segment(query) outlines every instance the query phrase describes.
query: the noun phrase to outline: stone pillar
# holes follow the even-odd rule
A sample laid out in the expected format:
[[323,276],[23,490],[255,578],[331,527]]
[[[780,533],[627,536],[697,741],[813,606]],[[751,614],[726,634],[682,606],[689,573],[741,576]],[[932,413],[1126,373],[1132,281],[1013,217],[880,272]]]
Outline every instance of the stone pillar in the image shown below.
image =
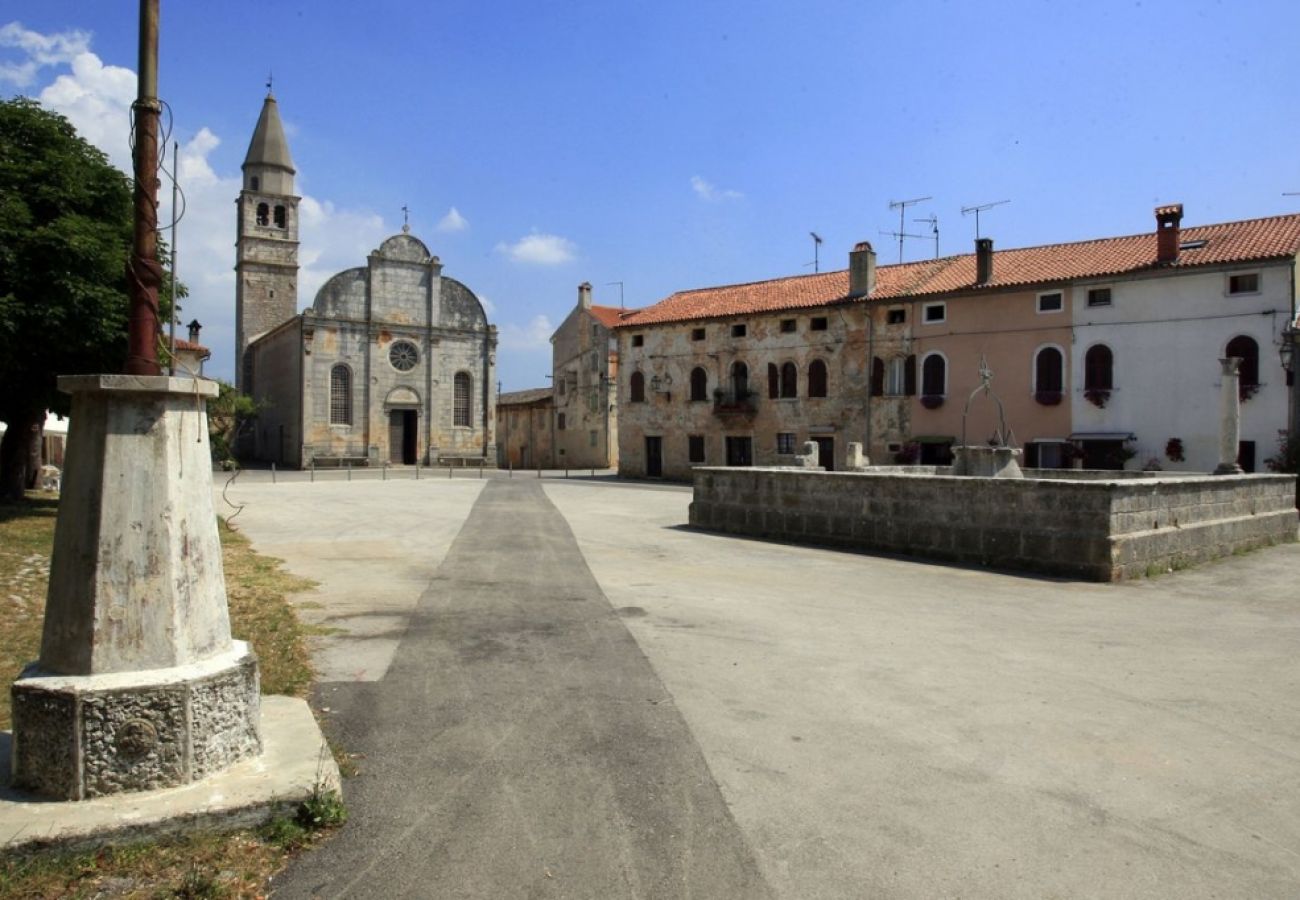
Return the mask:
[[806,468],[818,468],[819,454],[819,445],[814,441],[806,441],[803,445],[803,453],[795,455],[796,466]]
[[15,787],[62,799],[77,800],[121,792],[170,787],[198,780],[260,752],[258,664],[246,643],[231,639],[220,545],[212,502],[212,481],[205,401],[218,393],[216,382],[163,376],[95,375],[59,378],[60,389],[72,394],[72,411],[39,661],[29,665],[12,687],[14,733],[13,770]]
[[863,453],[863,444],[858,442],[850,442],[847,444],[846,459],[846,469],[850,471],[861,471],[865,469],[870,465],[868,457]]
[[1220,358],[1221,367],[1220,432],[1219,463],[1213,474],[1218,475],[1242,474],[1242,470],[1238,462],[1240,434],[1240,414],[1239,369],[1241,359],[1236,357]]

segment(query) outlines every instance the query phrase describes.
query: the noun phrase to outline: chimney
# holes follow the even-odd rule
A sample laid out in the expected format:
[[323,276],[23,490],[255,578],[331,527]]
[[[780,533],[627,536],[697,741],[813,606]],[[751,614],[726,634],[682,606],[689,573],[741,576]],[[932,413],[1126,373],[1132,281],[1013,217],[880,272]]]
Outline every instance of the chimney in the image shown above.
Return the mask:
[[1165,206],[1157,207],[1155,213],[1157,224],[1157,263],[1166,265],[1176,263],[1178,259],[1180,240],[1180,224],[1183,213],[1183,204],[1173,204]]
[[578,287],[579,299],[579,306],[583,309],[590,309],[592,305],[592,285],[588,282],[584,282]]
[[876,255],[870,243],[865,240],[855,245],[849,256],[849,296],[864,297],[870,294],[875,288],[876,276]]
[[202,326],[195,318],[188,325],[188,340],[194,344],[198,344],[200,331]]
[[977,238],[976,243],[976,284],[980,285],[987,284],[993,279],[993,240],[989,238]]

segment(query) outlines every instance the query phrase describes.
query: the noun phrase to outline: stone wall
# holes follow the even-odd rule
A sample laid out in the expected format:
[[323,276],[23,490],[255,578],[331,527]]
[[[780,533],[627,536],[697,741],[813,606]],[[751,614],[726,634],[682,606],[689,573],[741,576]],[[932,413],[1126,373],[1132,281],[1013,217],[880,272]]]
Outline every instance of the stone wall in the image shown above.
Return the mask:
[[694,474],[694,499],[690,508],[690,525],[711,530],[805,543],[890,552],[1098,581],[1114,581],[1162,572],[1247,550],[1297,539],[1294,477],[1275,475],[1098,480],[1002,480],[880,472],[844,473],[762,468],[697,468]]

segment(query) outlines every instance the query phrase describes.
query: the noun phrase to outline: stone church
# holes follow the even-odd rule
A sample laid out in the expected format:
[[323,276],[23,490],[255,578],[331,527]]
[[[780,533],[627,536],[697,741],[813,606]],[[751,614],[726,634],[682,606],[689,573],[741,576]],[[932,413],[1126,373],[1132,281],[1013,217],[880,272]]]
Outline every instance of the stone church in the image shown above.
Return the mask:
[[236,317],[236,386],[263,406],[242,446],[247,457],[299,468],[315,463],[365,465],[495,461],[495,361],[497,334],[473,291],[442,273],[441,261],[406,226],[370,254],[365,264],[336,274],[322,286],[308,310],[297,313],[298,249],[298,197],[294,195],[294,169],[275,97],[267,95],[243,165],[243,188],[238,199]]

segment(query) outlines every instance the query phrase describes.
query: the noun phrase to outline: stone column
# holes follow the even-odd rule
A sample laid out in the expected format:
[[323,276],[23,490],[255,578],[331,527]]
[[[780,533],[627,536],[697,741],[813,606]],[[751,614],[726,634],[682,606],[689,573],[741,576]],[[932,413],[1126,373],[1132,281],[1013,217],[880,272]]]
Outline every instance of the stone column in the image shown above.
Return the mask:
[[211,465],[205,402],[218,393],[215,381],[160,376],[92,375],[59,378],[59,387],[72,395],[72,411],[39,661],[29,665],[12,687],[14,733],[13,770],[15,787],[62,799],[77,800],[114,793],[169,787],[196,781],[260,752],[258,671],[255,657],[246,643],[231,639],[221,551],[212,501]]
[[1242,469],[1238,463],[1240,431],[1239,367],[1242,359],[1236,357],[1220,358],[1222,369],[1222,377],[1220,408],[1220,458],[1219,463],[1213,474],[1218,475],[1242,474]]

